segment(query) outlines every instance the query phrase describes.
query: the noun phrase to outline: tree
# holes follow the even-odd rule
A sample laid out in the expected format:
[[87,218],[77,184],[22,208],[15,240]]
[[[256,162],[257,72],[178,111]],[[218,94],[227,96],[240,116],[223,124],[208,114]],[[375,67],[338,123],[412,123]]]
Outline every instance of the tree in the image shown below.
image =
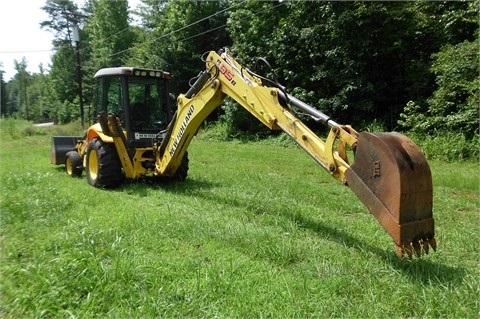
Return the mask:
[[228,46],[232,43],[224,28],[226,24],[228,4],[226,1],[196,1],[181,0],[177,1],[143,1],[144,4],[139,13],[142,18],[142,23],[148,32],[144,43],[138,43],[135,58],[147,67],[163,69],[172,73],[171,90],[176,94],[187,91],[189,79],[197,75],[205,66],[201,59],[202,54],[211,50],[216,50],[224,46]]
[[4,74],[3,65],[0,61],[0,118],[8,115],[7,105],[8,103],[6,86],[6,82],[4,80]]
[[[279,42],[277,38],[280,20],[286,16],[287,12],[286,7],[280,2],[274,1],[268,2],[249,1],[242,3],[235,3],[229,12],[229,16],[227,22],[227,30],[233,40],[232,51],[241,64],[264,76],[272,76],[271,71],[256,63],[258,58],[261,57],[271,62],[275,65],[274,51],[270,50]],[[222,118],[227,124],[228,129],[227,134],[234,135],[240,132],[249,132],[258,135],[270,134],[269,130],[246,110],[235,102],[229,99],[227,99],[223,106],[224,113]]]
[[[50,82],[54,89],[55,93],[48,96],[53,99],[48,104],[58,106],[73,103],[77,95],[76,68],[76,60],[72,41],[73,29],[74,25],[81,26],[86,17],[72,0],[47,0],[46,3],[42,8],[48,15],[50,19],[40,23],[41,28],[45,28],[54,34],[53,46],[56,50],[52,58],[52,62],[50,74],[51,81]],[[56,116],[63,112],[60,108],[53,112]]]
[[55,95],[57,99],[61,102],[67,101],[72,102],[75,98],[77,94],[77,86],[75,78],[76,62],[74,49],[69,43],[58,47],[52,58],[52,64],[50,72],[51,82],[56,94]]
[[72,43],[72,38],[73,26],[82,24],[84,18],[75,2],[71,0],[47,0],[45,5],[41,9],[47,13],[50,19],[40,23],[40,27],[52,32],[54,35],[54,47],[60,46],[63,43],[67,42]]
[[134,35],[129,25],[128,4],[128,0],[109,1],[111,0],[92,0],[91,3],[93,10],[93,14],[88,20],[85,26],[85,30],[88,34],[89,40],[89,44],[92,54],[89,66],[90,70],[97,70],[104,67],[108,67],[124,65],[130,55],[130,50],[134,41]]
[[35,121],[40,121],[50,119],[52,113],[51,105],[50,88],[48,84],[48,76],[42,73],[35,73],[31,75],[31,83],[28,90],[29,114],[30,120]]
[[433,54],[439,51],[443,44],[451,42],[456,43],[461,39],[471,39],[476,28],[474,7],[467,2],[443,3],[438,7],[437,3],[421,2],[268,2],[252,2],[246,3],[230,15],[228,25],[234,44],[234,48],[241,61],[250,61],[259,56],[268,58],[289,92],[331,116],[340,122],[349,123],[359,127],[375,120],[384,124],[386,130],[396,129],[399,116],[408,100],[426,101],[435,89],[434,75],[430,69]]
[[22,117],[28,120],[30,119],[29,112],[29,106],[28,93],[27,95],[29,85],[31,81],[31,75],[26,69],[28,65],[26,60],[24,56],[21,61],[14,60],[14,67],[17,73],[14,77],[15,81],[17,85],[17,93],[18,109]]
[[446,45],[441,51],[434,55],[434,61],[432,65],[432,70],[436,76],[436,82],[438,87],[433,94],[427,101],[427,111],[419,112],[421,108],[416,102],[409,102],[399,122],[404,128],[423,134],[443,132],[462,132],[468,140],[479,134],[478,127],[478,119],[480,108],[480,82],[479,53],[480,41],[478,37],[475,41],[465,41],[456,45]]
[[438,3],[423,2],[416,5],[422,10],[425,16],[433,17],[429,28],[437,29],[438,45],[438,50],[431,50],[432,61],[429,65],[429,69],[435,77],[435,85],[432,90],[431,94],[422,99],[416,97],[408,102],[401,116],[399,123],[402,127],[420,134],[435,134],[439,132],[445,133],[452,132],[464,134],[469,139],[478,135],[478,121],[480,97],[479,92],[479,50],[480,45],[478,28],[479,24],[478,18],[480,5],[480,0],[469,2],[450,2]]
[[438,88],[433,95],[428,101],[430,112],[434,118],[438,119],[438,126],[451,131],[455,131],[464,132],[468,138],[472,138],[474,134],[478,134],[478,119],[480,107],[480,69],[478,64],[480,56],[479,52],[480,42],[478,37],[475,42],[465,41],[454,46],[450,45],[445,46],[440,52],[434,55],[434,62],[432,65],[432,70],[436,76],[436,81]]
[[[288,15],[288,11],[286,7],[283,3],[274,1],[270,2],[247,1],[234,7],[234,9],[230,11],[227,25],[227,29],[234,42],[232,49],[245,65],[253,65],[258,57],[262,57],[268,60],[274,59],[274,52],[270,50],[283,41],[285,38],[277,38],[282,35],[280,30],[283,25],[282,20]],[[295,22],[291,27],[295,27]]]

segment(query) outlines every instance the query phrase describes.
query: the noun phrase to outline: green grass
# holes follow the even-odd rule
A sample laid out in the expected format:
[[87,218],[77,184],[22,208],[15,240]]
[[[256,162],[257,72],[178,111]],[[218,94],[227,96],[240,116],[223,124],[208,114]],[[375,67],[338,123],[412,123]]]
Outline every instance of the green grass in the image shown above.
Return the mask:
[[190,172],[185,183],[153,185],[141,182],[127,183],[116,190],[99,190],[88,185],[85,178],[70,178],[61,168],[49,164],[50,136],[55,129],[45,127],[46,133],[9,135],[1,122],[0,160],[1,216],[0,245],[0,317],[7,318],[97,318],[170,317],[275,318],[311,317],[382,318],[417,317],[440,318],[479,318],[479,163],[464,162],[458,163],[430,162],[434,180],[434,208],[438,245],[438,251],[420,259],[398,261],[391,240],[349,189],[333,179],[300,149],[262,142],[246,143],[210,141],[199,136],[189,148]]

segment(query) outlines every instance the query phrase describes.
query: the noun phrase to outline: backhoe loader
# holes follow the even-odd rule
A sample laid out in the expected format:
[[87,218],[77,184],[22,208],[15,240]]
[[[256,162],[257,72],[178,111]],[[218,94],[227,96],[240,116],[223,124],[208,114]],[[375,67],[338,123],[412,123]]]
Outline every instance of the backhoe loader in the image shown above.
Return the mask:
[[[282,130],[292,138],[330,175],[350,188],[392,237],[399,257],[418,255],[429,252],[429,248],[436,249],[432,208],[432,180],[430,168],[418,146],[407,137],[398,133],[378,133],[358,132],[349,125],[341,125],[322,112],[289,94],[284,87],[240,65],[227,49],[207,52],[201,57],[206,67],[197,76],[187,92],[178,96],[175,108],[168,92],[169,73],[163,71],[126,67],[100,69],[95,75],[97,122],[88,128],[84,136],[56,136],[52,138],[51,155],[51,164],[64,164],[69,175],[80,177],[85,170],[88,183],[96,187],[110,188],[118,186],[125,179],[155,178],[186,179],[188,171],[188,159],[187,148],[203,121],[229,96],[271,130]],[[325,140],[316,135],[299,117],[297,113],[305,114],[328,128],[329,132]]]

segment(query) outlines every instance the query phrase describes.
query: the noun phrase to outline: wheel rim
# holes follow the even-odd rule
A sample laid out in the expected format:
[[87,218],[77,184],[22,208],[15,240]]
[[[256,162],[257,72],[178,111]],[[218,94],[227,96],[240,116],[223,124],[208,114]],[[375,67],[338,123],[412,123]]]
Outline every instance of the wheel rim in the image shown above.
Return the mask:
[[72,162],[70,158],[67,158],[66,161],[65,165],[66,167],[66,171],[68,175],[72,175],[73,173],[73,166]]
[[91,150],[89,154],[88,163],[89,170],[89,174],[92,180],[96,180],[97,179],[98,171],[98,160],[96,152],[93,150]]

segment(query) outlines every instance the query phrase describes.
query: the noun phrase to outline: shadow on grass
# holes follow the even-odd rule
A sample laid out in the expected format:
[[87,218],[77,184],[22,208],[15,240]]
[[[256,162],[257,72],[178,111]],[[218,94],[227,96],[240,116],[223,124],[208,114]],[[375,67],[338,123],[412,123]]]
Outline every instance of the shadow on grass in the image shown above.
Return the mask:
[[212,200],[236,207],[247,209],[256,214],[261,206],[262,213],[279,215],[289,219],[296,223],[299,228],[307,229],[324,238],[342,245],[370,253],[378,256],[387,263],[408,277],[412,281],[419,281],[426,285],[448,285],[459,286],[462,282],[466,274],[466,269],[459,267],[458,268],[449,266],[423,258],[406,259],[400,260],[393,250],[393,241],[391,251],[386,251],[362,241],[346,232],[321,222],[316,221],[304,216],[300,213],[295,211],[295,207],[290,207],[279,210],[277,206],[274,212],[260,202],[253,202],[245,199],[220,197],[208,190],[222,185],[214,182],[196,179],[188,179],[184,182],[174,182],[167,180],[155,179],[149,180],[128,181],[113,191],[122,191],[140,196],[148,196],[148,189],[157,188],[169,192],[190,197],[198,197],[205,199]]
[[66,171],[66,169],[64,165],[56,165],[52,168],[54,168],[56,172],[60,173],[67,174]]
[[423,258],[416,258],[411,260],[407,259],[399,259],[395,252],[391,251],[385,251],[377,247],[370,245],[359,240],[353,236],[345,232],[324,224],[312,220],[304,217],[302,215],[286,212],[286,214],[300,226],[310,230],[337,243],[360,250],[369,252],[378,256],[394,268],[400,271],[407,276],[413,281],[420,281],[424,284],[429,285],[447,285],[460,286],[466,274],[465,269],[460,267],[457,268],[449,266]]
[[189,197],[194,196],[201,196],[200,194],[201,190],[213,188],[219,185],[209,181],[188,179],[183,182],[173,181],[167,178],[160,178],[157,177],[153,178],[144,178],[136,180],[125,180],[120,186],[113,188],[107,188],[102,190],[114,192],[124,192],[127,194],[142,197],[150,196],[150,190],[159,190]]
[[[98,189],[115,192],[125,192],[143,197],[148,195],[148,189],[155,188],[186,195],[192,195],[196,190],[204,188],[211,188],[217,186],[214,183],[201,180],[196,180],[188,179],[183,182],[176,181],[166,177],[147,177],[134,180],[125,179],[120,185],[113,187],[99,187]],[[66,169],[64,165],[55,165],[53,168],[57,173],[67,175]],[[84,179],[87,184],[88,182],[84,171],[81,176],[76,176],[70,177],[77,179]]]
[[[407,258],[400,260],[393,249],[394,245],[392,240],[392,250],[386,251],[373,245],[363,242],[354,236],[333,226],[314,220],[304,216],[300,213],[295,211],[294,207],[285,208],[278,211],[278,206],[272,211],[261,202],[253,203],[249,200],[242,200],[237,197],[229,199],[222,197],[214,197],[210,191],[206,196],[205,190],[215,186],[216,184],[200,180],[188,180],[184,183],[178,184],[167,185],[167,189],[190,196],[196,196],[225,203],[236,207],[247,208],[254,213],[258,213],[258,207],[262,207],[262,212],[283,216],[291,220],[297,224],[299,228],[307,229],[329,240],[345,246],[364,251],[369,252],[378,256],[393,268],[399,271],[413,281],[419,281],[426,285],[447,285],[460,286],[466,274],[466,270],[461,267],[453,267],[437,262],[430,260],[425,257],[419,258],[415,257],[411,260]],[[432,250],[429,254],[436,254]]]

